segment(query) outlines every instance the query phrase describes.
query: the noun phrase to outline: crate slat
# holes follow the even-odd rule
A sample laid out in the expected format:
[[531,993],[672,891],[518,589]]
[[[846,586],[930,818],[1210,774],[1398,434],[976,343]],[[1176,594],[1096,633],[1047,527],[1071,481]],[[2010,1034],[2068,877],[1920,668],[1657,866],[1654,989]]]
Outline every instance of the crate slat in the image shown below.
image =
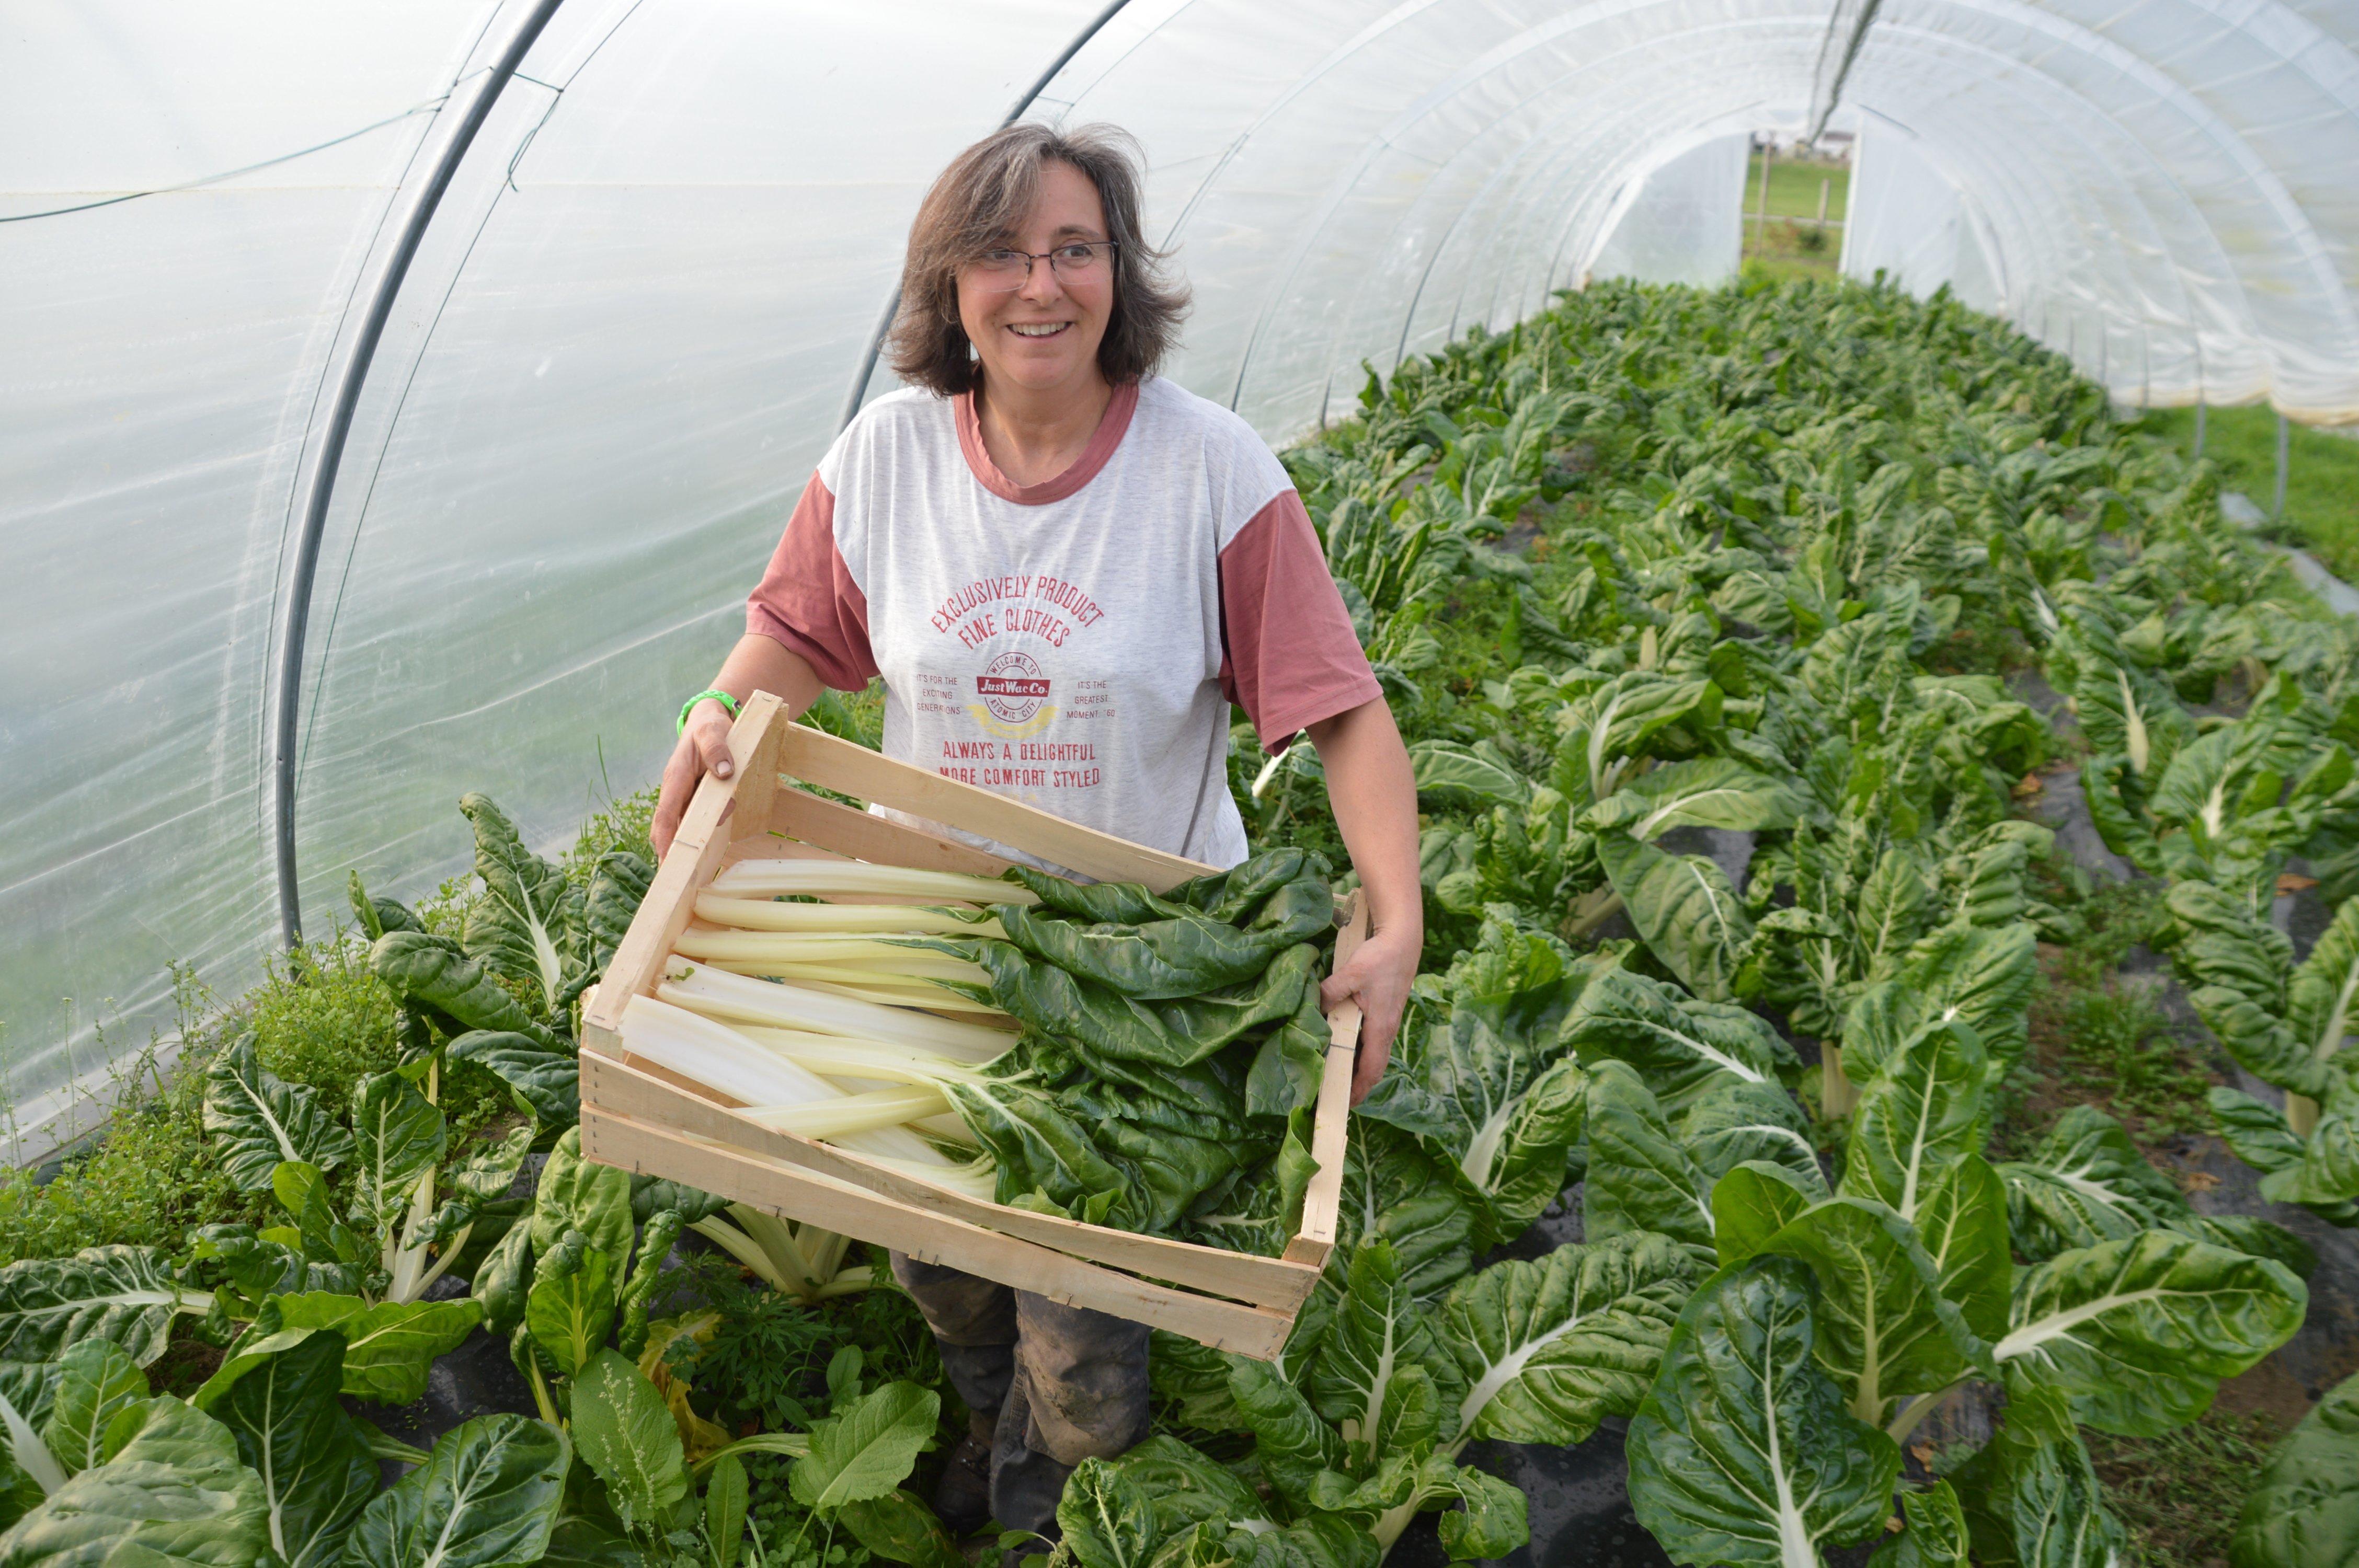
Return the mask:
[[1069,821],[1019,801],[905,763],[806,726],[792,725],[779,756],[779,767],[797,778],[933,821],[944,823],[1030,854],[1095,880],[1141,882],[1158,892],[1219,869],[1154,849]]
[[857,1152],[761,1125],[738,1115],[709,1089],[689,1084],[654,1064],[634,1057],[619,1061],[586,1052],[582,1059],[585,1100],[625,1116],[737,1145],[757,1154],[813,1170],[923,1211],[985,1226],[1124,1271],[1252,1303],[1294,1311],[1314,1288],[1320,1271],[1315,1263],[1263,1257],[1107,1227],[985,1202],[867,1160]]
[[1129,1276],[1007,1234],[895,1201],[843,1181],[722,1143],[698,1141],[665,1128],[584,1104],[582,1152],[595,1162],[686,1183],[786,1218],[874,1242],[919,1259],[1020,1287],[1064,1304],[1083,1306],[1178,1333],[1216,1347],[1266,1360],[1279,1353],[1295,1314],[1236,1303]]

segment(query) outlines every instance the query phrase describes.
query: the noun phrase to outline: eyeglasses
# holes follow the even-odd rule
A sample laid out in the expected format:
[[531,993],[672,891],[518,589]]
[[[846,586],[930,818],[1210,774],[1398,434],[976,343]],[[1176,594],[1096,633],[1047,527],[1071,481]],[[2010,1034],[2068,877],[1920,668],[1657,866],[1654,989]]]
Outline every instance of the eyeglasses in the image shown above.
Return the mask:
[[1083,243],[1074,242],[1057,246],[1048,253],[1033,254],[1012,249],[995,249],[983,253],[970,264],[970,270],[979,287],[987,291],[1006,292],[1021,288],[1028,281],[1034,262],[1046,259],[1058,280],[1069,284],[1093,281],[1109,271],[1116,241]]

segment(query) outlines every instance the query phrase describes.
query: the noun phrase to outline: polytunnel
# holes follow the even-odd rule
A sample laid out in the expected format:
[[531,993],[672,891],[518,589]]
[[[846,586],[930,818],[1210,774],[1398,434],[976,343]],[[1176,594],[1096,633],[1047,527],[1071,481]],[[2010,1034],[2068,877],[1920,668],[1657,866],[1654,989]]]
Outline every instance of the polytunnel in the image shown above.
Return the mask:
[[223,13],[139,0],[10,0],[0,15],[0,1045],[20,1157],[55,1146],[103,1111],[115,1063],[168,1021],[174,962],[227,994],[291,933],[332,923],[351,869],[407,895],[463,867],[451,803],[486,786],[540,839],[654,776],[679,696],[704,680],[810,466],[860,402],[891,384],[875,352],[917,198],[952,152],[1010,116],[1126,126],[1149,159],[1149,219],[1195,290],[1178,380],[1282,441],[1348,413],[1364,378],[1480,326],[1502,329],[1597,276],[1712,283],[1734,272],[1745,148],[1755,133],[1853,129],[1861,148],[1843,270],[1956,292],[2063,352],[2128,404],[2266,402],[2312,423],[2359,419],[2359,4],[2340,0],[994,0],[860,6],[647,0],[414,0],[326,7],[266,0]]

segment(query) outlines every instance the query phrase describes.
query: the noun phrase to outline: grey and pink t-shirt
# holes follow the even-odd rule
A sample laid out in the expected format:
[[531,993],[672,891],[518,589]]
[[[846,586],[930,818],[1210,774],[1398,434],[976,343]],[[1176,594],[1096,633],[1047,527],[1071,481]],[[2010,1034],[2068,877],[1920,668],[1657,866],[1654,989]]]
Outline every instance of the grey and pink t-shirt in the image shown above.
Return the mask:
[[829,687],[856,690],[879,673],[885,679],[884,752],[1142,844],[1223,867],[1244,860],[1248,846],[1226,783],[1228,702],[1243,706],[1266,748],[1380,695],[1303,507],[1283,467],[1242,418],[1161,378],[1119,387],[1084,454],[1060,476],[1028,488],[1007,481],[984,450],[972,398],[897,391],[864,409],[821,460],[748,607],[748,627],[803,656]]

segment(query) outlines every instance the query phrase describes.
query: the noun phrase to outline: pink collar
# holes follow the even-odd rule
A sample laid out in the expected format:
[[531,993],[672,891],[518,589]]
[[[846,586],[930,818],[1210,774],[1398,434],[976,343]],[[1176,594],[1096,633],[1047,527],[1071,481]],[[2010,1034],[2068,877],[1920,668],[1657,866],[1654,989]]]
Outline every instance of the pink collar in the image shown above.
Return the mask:
[[1097,428],[1081,456],[1063,471],[1036,485],[1018,486],[1003,474],[990,457],[983,440],[973,395],[962,393],[954,399],[956,426],[962,450],[976,480],[994,494],[1020,504],[1038,505],[1062,500],[1080,491],[1102,470],[1119,447],[1137,406],[1140,384],[1132,381],[1117,385]]

